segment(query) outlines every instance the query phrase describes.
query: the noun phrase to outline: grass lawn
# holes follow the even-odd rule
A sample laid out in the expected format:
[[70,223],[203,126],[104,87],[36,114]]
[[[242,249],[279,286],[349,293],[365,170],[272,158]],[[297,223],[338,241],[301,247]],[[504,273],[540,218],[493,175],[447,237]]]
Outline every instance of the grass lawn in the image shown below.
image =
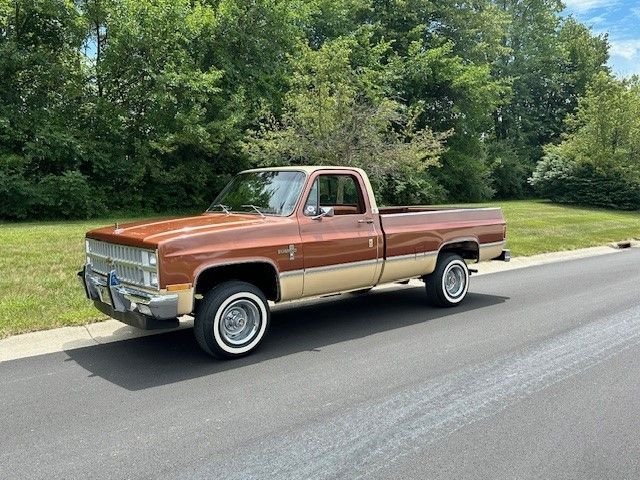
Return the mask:
[[514,256],[527,256],[543,253],[602,245],[614,241],[640,239],[640,212],[625,212],[559,205],[539,200],[528,200],[526,201],[515,201],[493,202],[489,206],[502,206],[507,222],[507,243]]
[[85,324],[106,318],[87,300],[75,275],[84,262],[84,235],[87,230],[115,222],[109,219],[86,221],[15,223],[0,224],[0,338],[19,333],[71,325]]
[[[115,223],[114,218],[88,221],[0,224],[0,338],[19,333],[62,326],[84,324],[104,318],[85,297],[75,275],[84,260],[84,232],[92,228]],[[544,201],[507,201],[488,204],[503,207],[508,223],[508,245],[514,255],[525,255],[599,245],[618,240],[640,238],[640,213],[621,212],[554,205]]]

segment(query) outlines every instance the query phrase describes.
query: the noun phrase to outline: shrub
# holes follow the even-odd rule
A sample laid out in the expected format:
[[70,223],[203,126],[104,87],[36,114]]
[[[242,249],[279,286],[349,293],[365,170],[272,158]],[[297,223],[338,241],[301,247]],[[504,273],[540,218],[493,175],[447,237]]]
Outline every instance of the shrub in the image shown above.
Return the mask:
[[34,194],[34,189],[32,185],[20,175],[16,174],[8,174],[4,172],[0,172],[0,197],[2,200],[0,203],[0,218],[14,220],[22,220],[28,218],[32,201]]
[[547,154],[539,163],[530,181],[540,194],[556,202],[563,203],[580,204],[628,210],[635,210],[640,209],[640,182],[632,173],[613,168],[605,170],[596,168],[593,164],[573,162],[554,154]]
[[539,163],[530,181],[540,193],[555,201],[633,210],[640,209],[640,85],[638,79],[618,80],[605,74],[599,74],[589,88],[586,96],[580,99],[578,111],[567,118],[566,123],[570,131],[561,144],[545,146],[545,155]]
[[102,199],[97,197],[84,176],[79,171],[67,171],[60,175],[49,175],[43,178],[37,185],[36,196],[36,204],[32,206],[34,218],[86,218],[104,211]]

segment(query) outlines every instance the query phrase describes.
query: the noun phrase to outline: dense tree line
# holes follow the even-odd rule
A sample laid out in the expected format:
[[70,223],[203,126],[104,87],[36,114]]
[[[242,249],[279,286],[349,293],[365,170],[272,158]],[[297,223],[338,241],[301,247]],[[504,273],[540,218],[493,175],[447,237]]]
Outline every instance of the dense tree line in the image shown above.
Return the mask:
[[529,179],[542,156],[546,165],[570,147],[558,146],[569,132],[580,132],[579,105],[591,105],[584,95],[601,84],[619,84],[607,71],[608,42],[571,18],[562,18],[560,0],[343,0],[0,0],[0,197],[0,218],[76,217],[100,214],[108,210],[170,210],[204,207],[234,172],[253,165],[331,163],[361,166],[371,172],[375,186],[384,203],[463,201],[530,196],[534,191]]

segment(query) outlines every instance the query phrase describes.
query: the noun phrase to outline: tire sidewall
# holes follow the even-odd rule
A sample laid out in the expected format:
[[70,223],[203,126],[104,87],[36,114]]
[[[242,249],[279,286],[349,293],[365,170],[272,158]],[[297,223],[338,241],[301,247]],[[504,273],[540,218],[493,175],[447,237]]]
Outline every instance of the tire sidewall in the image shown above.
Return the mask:
[[[218,306],[215,312],[212,325],[213,334],[216,346],[227,354],[232,355],[240,355],[248,353],[258,345],[266,332],[268,321],[268,307],[262,298],[254,293],[249,291],[241,291],[227,296]],[[237,347],[231,346],[224,341],[220,332],[221,327],[220,323],[222,314],[228,305],[239,299],[249,300],[257,306],[260,313],[260,325],[255,336],[250,342]]]
[[[444,258],[442,269],[439,276],[438,282],[440,293],[444,302],[450,305],[456,305],[462,302],[466,296],[469,285],[469,273],[468,268],[464,260],[459,255],[451,255]],[[455,297],[451,297],[448,293],[445,286],[445,275],[449,268],[454,265],[460,265],[464,273],[464,287],[461,293]]]
[[[270,309],[266,298],[262,291],[253,285],[245,282],[237,281],[230,281],[217,286],[206,294],[196,314],[194,324],[194,332],[198,343],[203,350],[217,358],[223,359],[236,358],[249,354],[257,348],[268,331],[270,323]],[[261,314],[259,330],[250,342],[238,347],[229,345],[222,340],[220,329],[221,316],[227,306],[232,302],[243,298],[255,304]]]

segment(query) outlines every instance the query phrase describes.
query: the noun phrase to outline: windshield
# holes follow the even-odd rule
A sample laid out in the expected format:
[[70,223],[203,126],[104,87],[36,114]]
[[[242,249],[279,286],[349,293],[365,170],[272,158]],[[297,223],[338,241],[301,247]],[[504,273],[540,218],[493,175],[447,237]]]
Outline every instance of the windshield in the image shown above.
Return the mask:
[[240,174],[231,181],[216,198],[207,211],[226,212],[242,212],[266,215],[288,216],[293,212],[304,184],[305,175],[301,172],[291,171],[260,171],[258,172],[248,172]]

